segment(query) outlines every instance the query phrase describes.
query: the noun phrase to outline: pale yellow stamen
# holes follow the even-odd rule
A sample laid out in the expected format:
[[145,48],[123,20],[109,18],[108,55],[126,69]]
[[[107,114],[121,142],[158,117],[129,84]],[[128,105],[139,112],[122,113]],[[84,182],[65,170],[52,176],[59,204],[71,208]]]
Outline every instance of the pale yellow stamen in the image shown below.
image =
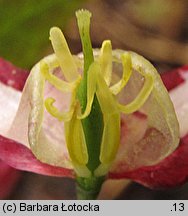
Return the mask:
[[95,93],[96,93],[101,109],[103,114],[104,128],[102,140],[101,144],[100,159],[101,163],[106,165],[102,166],[100,166],[100,171],[103,170],[102,173],[107,172],[106,167],[111,163],[114,158],[117,151],[119,145],[120,133],[120,113],[117,107],[117,104],[115,99],[109,89],[102,75],[100,65],[96,62],[94,62],[90,67],[88,72],[87,103],[86,109],[84,113],[81,117],[84,118],[90,113]]
[[131,76],[132,72],[132,63],[130,54],[126,53],[127,54],[122,54],[121,57],[123,68],[123,72],[122,79],[117,83],[110,87],[110,92],[111,90],[112,94],[116,95],[125,87]]
[[49,72],[49,68],[47,64],[46,63],[42,61],[41,64],[41,68],[40,66],[41,72],[45,78],[49,82],[57,89],[62,92],[72,92],[76,85],[77,85],[78,81],[78,80],[75,81],[70,83],[60,79],[51,73]]
[[76,80],[78,78],[79,74],[78,74],[76,65],[68,47],[67,43],[62,32],[59,28],[55,27],[52,27],[50,31],[50,37],[54,51],[56,55],[63,73],[66,79],[66,80],[71,82]]
[[112,73],[112,47],[111,42],[110,40],[106,40],[102,43],[101,54],[100,52],[99,62],[101,67],[101,71],[108,86],[110,85]]
[[111,164],[114,159],[118,149],[120,141],[120,113],[114,113],[116,114],[108,115],[109,114],[104,115],[104,128],[101,146],[100,155],[100,159],[101,163],[97,169],[95,171],[95,175],[98,176],[105,175],[108,171]]
[[109,115],[105,115],[104,118],[104,128],[102,141],[101,145],[100,158],[101,163],[107,164],[112,162],[115,157],[117,150],[119,146],[120,138],[120,113],[114,113],[116,114]]
[[88,177],[91,174],[86,165],[88,161],[88,155],[86,143],[85,139],[85,135],[83,130],[81,120],[80,121],[77,117],[77,113],[79,109],[77,104],[75,107],[73,115],[69,122],[65,122],[65,134],[67,146],[71,159],[76,171],[81,175],[84,177]]
[[69,112],[61,112],[53,105],[55,101],[55,99],[51,98],[47,98],[45,101],[45,106],[47,110],[52,116],[56,118],[60,121],[65,121],[63,122],[70,121],[70,118],[71,120],[73,114],[73,110],[71,108]]
[[98,167],[95,174],[97,175],[100,173],[101,175],[105,175],[108,171],[109,166],[115,157],[119,145],[120,139],[120,111],[118,110],[117,103],[114,97],[110,91],[100,72],[100,68],[98,66],[98,73],[96,73],[97,79],[97,89],[96,93],[103,115],[104,127],[102,140],[101,144],[100,157],[99,156],[101,163],[99,170]]
[[57,28],[52,28],[50,32],[50,36],[54,50],[63,73],[68,82],[61,80],[51,73],[50,73],[48,65],[42,62],[41,65],[41,71],[46,80],[47,80],[56,88],[62,92],[71,92],[72,94],[70,106],[68,112],[59,111],[54,105],[55,100],[52,98],[46,98],[45,105],[49,113],[60,121],[65,121],[65,134],[68,151],[75,170],[78,175],[84,177],[88,177],[92,174],[87,167],[87,164],[89,159],[86,142],[81,120],[89,116],[92,108],[94,97],[96,94],[103,116],[103,121],[104,125],[99,158],[101,163],[94,172],[95,176],[105,175],[108,171],[110,166],[116,155],[120,141],[120,113],[122,112],[128,114],[135,112],[143,105],[149,96],[153,88],[153,77],[149,74],[144,73],[140,71],[145,80],[144,84],[140,92],[132,102],[126,105],[119,104],[117,101],[115,96],[127,85],[132,73],[132,63],[130,53],[125,53],[121,55],[121,59],[123,67],[123,72],[121,80],[112,86],[110,87],[112,72],[112,49],[110,41],[104,41],[102,45],[101,52],[98,61],[94,61],[90,66],[87,72],[87,102],[85,110],[83,114],[79,114],[80,112],[79,102],[77,100],[77,91],[81,78],[77,71],[76,63],[70,52],[62,32]]
[[74,159],[74,162],[80,164],[84,165],[87,164],[88,160],[88,157],[86,144],[85,137],[82,126],[81,120],[78,120],[76,116],[76,112],[74,112],[74,113],[71,120],[69,122],[65,123],[65,129],[68,151],[69,149],[69,153],[72,159]]
[[145,80],[144,85],[141,90],[137,96],[132,102],[127,105],[118,104],[118,109],[119,107],[120,111],[126,114],[129,114],[134,112],[141,108],[141,107],[145,102],[149,96],[153,88],[154,81],[152,76],[144,74],[143,73]]
[[55,99],[51,98],[47,98],[45,101],[45,106],[47,110],[49,113],[60,121],[69,121],[72,117],[74,111],[74,107],[76,95],[76,90],[81,79],[80,75],[77,80],[71,83],[66,82],[53,75],[53,74],[49,72],[49,68],[47,64],[43,61],[42,61],[40,65],[40,68],[41,72],[45,78],[49,82],[57,89],[61,91],[62,92],[71,92],[72,94],[71,103],[70,108],[68,112],[59,111],[54,105]]
[[83,114],[77,117],[80,119],[83,119],[87,117],[90,114],[93,102],[94,97],[96,90],[97,84],[96,67],[96,63],[92,63],[88,71],[87,82],[87,103],[86,108]]
[[93,101],[95,93],[97,94],[97,97],[99,101],[101,109],[103,113],[107,112],[108,113],[116,112],[117,110],[117,106],[115,105],[115,101],[102,75],[100,64],[96,62],[93,62],[88,71],[87,84],[87,103],[86,108],[84,112],[81,116],[78,116],[78,118],[83,119],[87,117],[90,114]]
[[115,98],[110,91],[109,88],[106,83],[103,77],[102,76],[100,66],[96,63],[95,62],[96,66],[95,71],[96,71],[94,76],[98,77],[97,78],[97,89],[96,93],[101,109],[103,114],[107,114],[110,115],[119,112],[118,108],[117,107],[117,103]]

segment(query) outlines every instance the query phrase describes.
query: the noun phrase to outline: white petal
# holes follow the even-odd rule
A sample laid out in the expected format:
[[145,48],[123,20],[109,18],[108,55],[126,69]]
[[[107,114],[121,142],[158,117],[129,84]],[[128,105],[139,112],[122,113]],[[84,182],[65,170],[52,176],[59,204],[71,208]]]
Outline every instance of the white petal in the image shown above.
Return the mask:
[[4,136],[7,136],[7,132],[9,129],[12,123],[17,111],[21,96],[21,92],[20,92],[16,90],[11,87],[5,85],[0,82],[0,123],[1,121],[0,128],[0,134]]
[[[45,110],[44,105],[44,99],[47,97],[53,97],[56,101],[54,105],[59,109],[67,110],[69,104],[70,96],[69,94],[63,94],[48,83],[44,86],[45,81],[40,70],[40,63],[37,63],[32,70],[24,88],[19,108],[13,123],[9,131],[8,137],[13,139],[31,148],[35,156],[41,161],[49,164],[67,168],[72,168],[65,141],[64,128],[64,123],[59,121],[53,117]],[[44,58],[45,61],[49,62],[53,62],[54,58],[54,55],[52,55]],[[60,71],[56,70],[50,71],[57,74],[55,75],[61,75]]]

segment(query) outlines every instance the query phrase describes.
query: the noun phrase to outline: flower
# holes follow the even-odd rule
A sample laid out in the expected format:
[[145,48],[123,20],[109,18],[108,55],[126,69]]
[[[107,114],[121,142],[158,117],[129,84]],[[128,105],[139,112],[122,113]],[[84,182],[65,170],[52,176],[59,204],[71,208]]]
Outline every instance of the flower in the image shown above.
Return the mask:
[[[0,86],[3,92],[2,103],[9,98],[9,103],[4,103],[7,111],[11,108],[9,115],[5,115],[5,109],[0,112],[7,124],[7,128],[2,127],[0,146],[0,159],[15,168],[50,175],[74,177],[76,175],[82,179],[89,179],[91,175],[97,178],[105,175],[111,178],[130,178],[150,187],[171,186],[184,182],[188,176],[186,159],[187,151],[187,136],[188,130],[185,117],[187,112],[186,96],[187,90],[187,73],[177,73],[185,82],[179,87],[172,91],[172,97],[180,123],[180,134],[182,138],[179,147],[179,128],[172,103],[154,67],[142,57],[134,53],[120,50],[112,50],[110,41],[104,41],[101,50],[92,50],[89,35],[89,29],[90,13],[81,11],[77,13],[79,27],[83,48],[84,59],[82,54],[75,56],[71,55],[62,32],[56,27],[51,29],[50,36],[55,53],[46,57],[33,67],[25,85],[22,96],[19,92],[2,84]],[[181,170],[174,166],[177,161],[177,156],[181,158],[178,163],[183,166]],[[178,97],[176,92],[181,93],[185,97]],[[118,73],[122,71],[122,77],[120,80]],[[17,113],[16,112],[18,103],[19,107]],[[180,178],[177,179],[177,172]],[[116,74],[111,72],[116,70]]]

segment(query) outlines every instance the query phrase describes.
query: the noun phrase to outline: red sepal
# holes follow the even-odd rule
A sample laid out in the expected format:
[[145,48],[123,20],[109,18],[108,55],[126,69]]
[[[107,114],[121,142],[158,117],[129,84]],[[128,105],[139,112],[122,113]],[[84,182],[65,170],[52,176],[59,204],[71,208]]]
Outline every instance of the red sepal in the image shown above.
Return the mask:
[[36,157],[32,154],[31,150],[26,147],[25,146],[14,141],[6,138],[0,135],[0,150],[1,148],[0,154],[0,158],[10,166],[20,170],[28,171],[40,174],[54,176],[74,177],[73,171],[70,169],[63,168],[50,165],[43,163],[36,159]]
[[182,73],[188,73],[188,66],[185,66],[169,71],[166,72],[161,75],[162,80],[168,91],[169,91],[185,81],[185,80],[182,75],[184,74]]
[[26,80],[29,74],[27,70],[25,70],[18,68],[9,62],[4,60],[5,59],[0,58],[0,81],[5,84],[14,88],[21,91],[23,88]]

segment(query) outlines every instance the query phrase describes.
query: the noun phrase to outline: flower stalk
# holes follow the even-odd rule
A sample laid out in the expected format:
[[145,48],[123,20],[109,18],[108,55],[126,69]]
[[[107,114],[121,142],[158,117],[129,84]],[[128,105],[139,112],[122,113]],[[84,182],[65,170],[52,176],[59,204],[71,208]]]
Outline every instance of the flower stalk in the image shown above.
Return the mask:
[[102,183],[104,182],[105,178],[104,176],[100,177],[91,176],[90,178],[77,177],[76,180],[77,185],[76,186],[77,194],[77,198],[83,200],[95,200],[97,197],[100,191]]

